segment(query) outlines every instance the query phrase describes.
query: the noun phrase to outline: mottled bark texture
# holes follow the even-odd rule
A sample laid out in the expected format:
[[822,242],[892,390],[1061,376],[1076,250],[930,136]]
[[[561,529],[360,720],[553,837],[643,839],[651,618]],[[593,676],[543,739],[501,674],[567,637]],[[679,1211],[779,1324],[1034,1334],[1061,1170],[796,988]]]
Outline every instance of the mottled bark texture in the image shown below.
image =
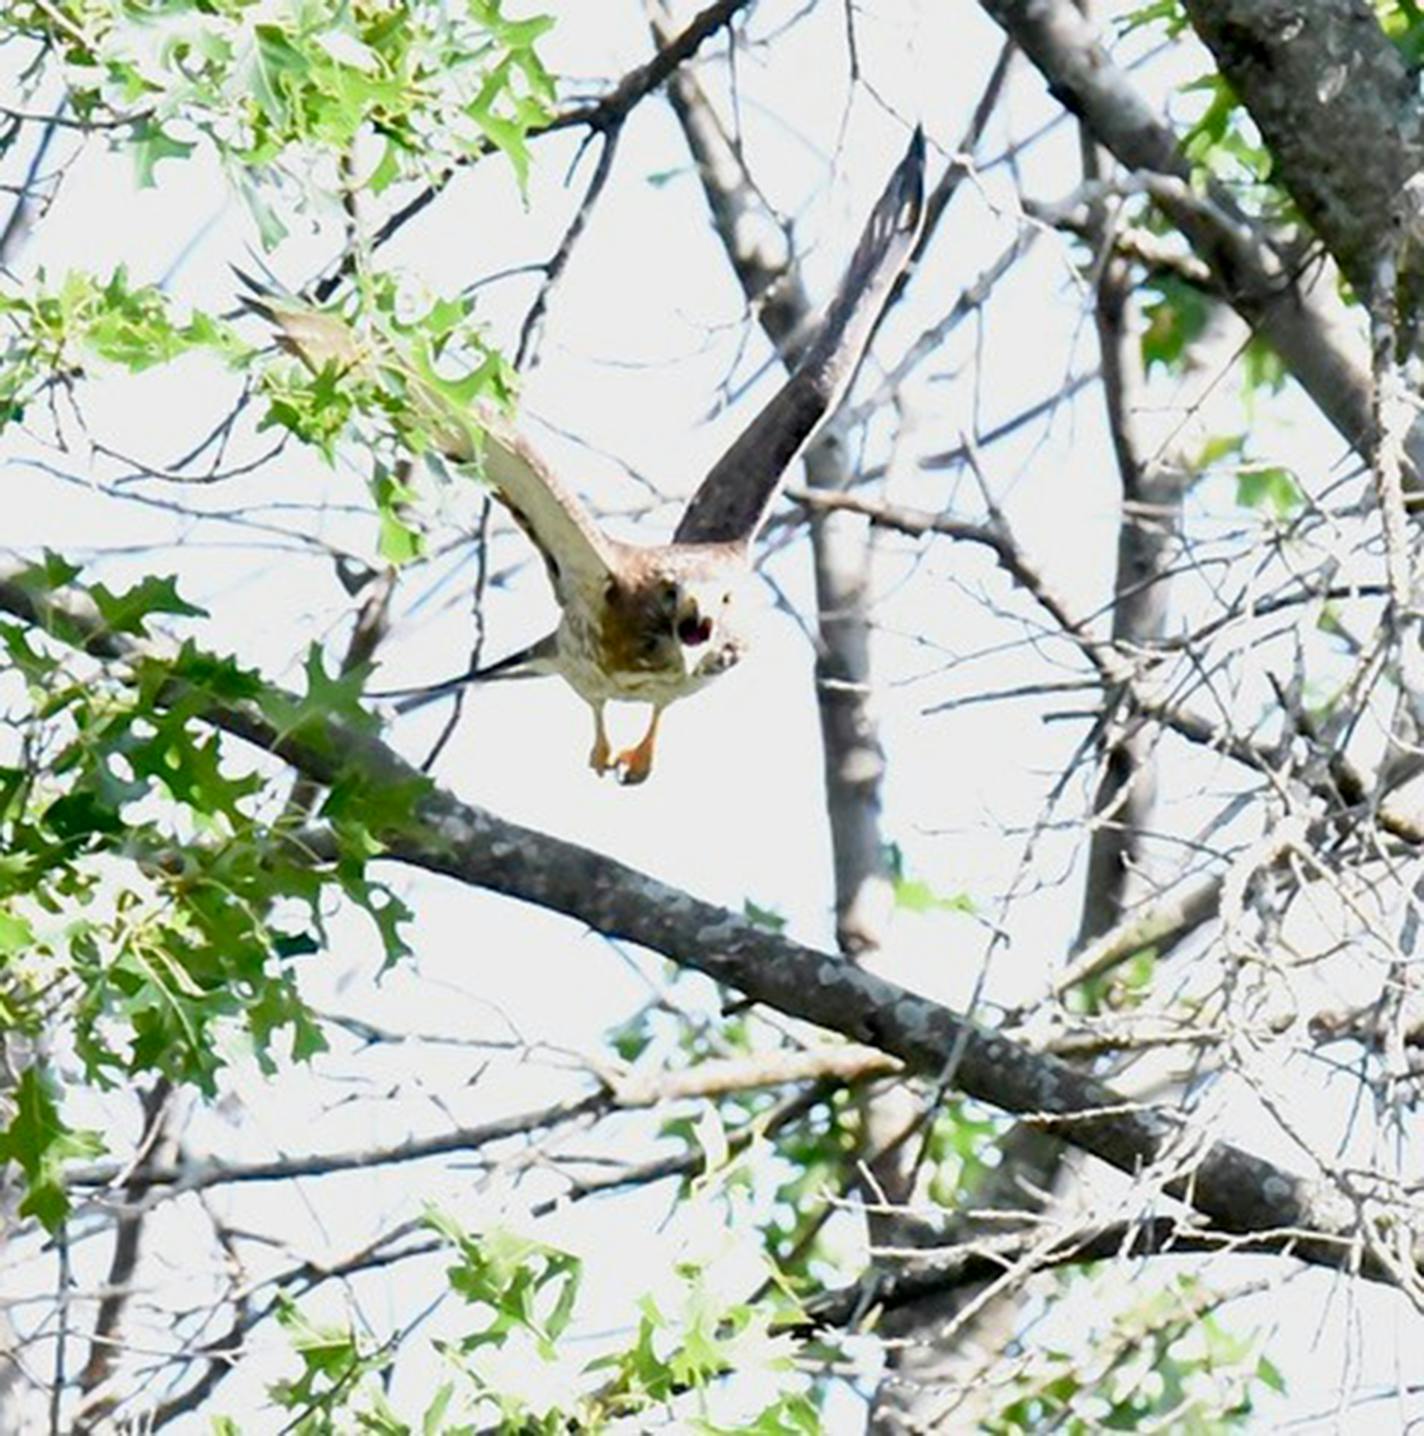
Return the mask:
[[[635,942],[729,985],[752,999],[893,1054],[921,1073],[953,1072],[955,1089],[1009,1113],[1032,1114],[1038,1123],[1123,1171],[1137,1173],[1162,1161],[1165,1186],[1227,1232],[1256,1232],[1289,1225],[1303,1229],[1296,1255],[1335,1266],[1350,1260],[1355,1218],[1330,1190],[1227,1143],[1206,1144],[1176,1108],[1129,1103],[1107,1085],[1047,1055],[1035,1054],[834,954],[814,950],[586,848],[505,821],[435,789],[420,806],[417,821],[384,835],[387,858],[564,913],[602,934]],[[415,772],[377,741],[333,732],[330,741],[369,782],[413,781]],[[330,768],[329,761],[274,733],[263,734],[244,712],[207,715],[281,752],[290,761]],[[1362,1269],[1374,1270],[1368,1254]]]
[[1424,137],[1417,77],[1383,31],[1368,0],[1184,0],[1191,22],[1251,115],[1272,153],[1272,178],[1283,185],[1350,281],[1363,294],[1371,289],[1380,246],[1393,231],[1407,184],[1424,164]]
[[[1157,205],[1178,228],[1211,272],[1216,286],[1248,324],[1268,340],[1331,425],[1363,455],[1369,456],[1374,435],[1369,358],[1364,340],[1315,265],[1300,271],[1300,260],[1289,253],[1288,237],[1273,235],[1241,215],[1228,194],[1214,190],[1204,199],[1188,186],[1189,168],[1171,128],[1147,105],[1124,71],[1113,63],[1096,29],[1069,0],[981,0],[982,7],[1012,36],[1043,75],[1053,96],[1081,119],[1095,138],[1120,164],[1144,178]],[[1416,423],[1409,439],[1409,457],[1416,472],[1424,471],[1424,425]],[[1251,9],[1256,0],[1241,0],[1242,9]]]

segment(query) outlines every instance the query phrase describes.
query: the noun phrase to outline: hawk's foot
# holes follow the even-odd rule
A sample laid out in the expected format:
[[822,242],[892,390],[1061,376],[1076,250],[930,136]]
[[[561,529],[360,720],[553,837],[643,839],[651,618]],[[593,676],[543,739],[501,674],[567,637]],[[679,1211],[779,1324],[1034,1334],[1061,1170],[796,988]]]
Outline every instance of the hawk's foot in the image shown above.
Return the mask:
[[595,735],[594,742],[589,757],[589,766],[600,777],[610,770],[614,765],[611,749],[604,724],[602,707],[594,707]]
[[646,780],[652,769],[656,738],[661,710],[655,708],[646,734],[636,746],[619,753],[614,764],[620,784],[627,786],[639,784]]
[[605,735],[601,732],[597,735],[589,756],[589,766],[597,775],[601,776],[610,770],[614,765],[611,748]]
[[617,755],[614,765],[617,771],[617,777],[620,784],[626,786],[637,785],[646,780],[652,769],[653,754],[651,745],[642,743]]

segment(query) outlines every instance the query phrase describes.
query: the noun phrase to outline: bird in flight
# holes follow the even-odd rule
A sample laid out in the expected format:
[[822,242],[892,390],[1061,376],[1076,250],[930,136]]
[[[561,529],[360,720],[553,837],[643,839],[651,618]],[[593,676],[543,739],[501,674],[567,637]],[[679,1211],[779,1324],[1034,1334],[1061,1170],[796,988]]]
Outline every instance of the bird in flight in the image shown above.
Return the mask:
[[[341,315],[287,301],[242,275],[254,293],[243,301],[276,328],[278,341],[313,370],[391,376],[436,450],[454,463],[475,465],[543,558],[562,614],[554,632],[494,665],[412,693],[401,711],[482,678],[560,674],[592,709],[595,729],[589,764],[599,775],[612,771],[623,784],[642,783],[651,771],[661,713],[673,702],[697,691],[741,660],[746,647],[744,616],[751,579],[752,546],[789,466],[847,391],[894,283],[912,251],[923,217],[924,137],[919,128],[874,207],[826,315],[784,384],[710,470],[688,503],[669,544],[632,545],[607,536],[585,506],[501,413],[485,403],[462,407],[420,373],[394,339],[379,331],[360,336]],[[644,738],[625,752],[613,753],[605,728],[604,706],[614,700],[648,702],[653,710]]]

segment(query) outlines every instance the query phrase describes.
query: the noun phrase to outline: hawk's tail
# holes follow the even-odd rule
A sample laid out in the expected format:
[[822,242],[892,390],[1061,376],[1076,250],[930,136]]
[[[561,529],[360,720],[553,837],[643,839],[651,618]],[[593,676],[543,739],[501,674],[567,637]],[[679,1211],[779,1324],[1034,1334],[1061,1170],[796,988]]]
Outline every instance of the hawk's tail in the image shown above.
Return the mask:
[[537,642],[494,663],[433,685],[409,689],[393,690],[367,695],[379,699],[396,699],[395,710],[399,715],[414,710],[471,684],[492,680],[546,676],[556,671],[556,635],[551,633]]

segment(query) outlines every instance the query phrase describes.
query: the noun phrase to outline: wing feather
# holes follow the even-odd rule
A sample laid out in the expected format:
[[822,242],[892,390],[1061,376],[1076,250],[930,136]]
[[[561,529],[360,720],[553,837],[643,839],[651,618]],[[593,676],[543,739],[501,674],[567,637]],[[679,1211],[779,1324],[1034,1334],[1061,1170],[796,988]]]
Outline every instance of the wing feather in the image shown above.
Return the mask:
[[893,285],[912,250],[923,216],[924,135],[917,127],[907,151],[875,205],[823,323],[789,378],[705,477],[686,508],[674,536],[678,542],[731,542],[749,544],[758,532],[788,467],[849,387]]
[[571,583],[600,590],[611,574],[613,547],[584,505],[512,424],[490,404],[459,405],[425,377],[394,343],[378,335],[367,343],[338,313],[310,308],[299,301],[273,295],[268,288],[237,271],[254,294],[242,296],[244,304],[276,328],[278,342],[316,372],[332,366],[341,372],[363,368],[396,372],[416,415],[428,425],[435,446],[451,462],[476,465],[506,508],[542,554],[557,592],[562,598]]
[[566,487],[542,457],[510,422],[488,405],[478,405],[473,416],[483,436],[479,461],[482,473],[511,514],[542,553],[556,591],[563,594],[571,582],[600,593],[613,573],[613,546],[578,497]]

